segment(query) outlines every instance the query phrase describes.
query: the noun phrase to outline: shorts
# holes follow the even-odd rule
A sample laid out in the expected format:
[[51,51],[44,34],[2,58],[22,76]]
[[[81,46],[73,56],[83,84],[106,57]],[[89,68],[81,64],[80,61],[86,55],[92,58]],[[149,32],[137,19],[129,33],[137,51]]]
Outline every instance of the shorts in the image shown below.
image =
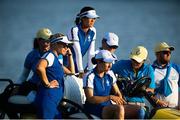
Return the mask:
[[98,104],[93,104],[86,101],[84,107],[86,111],[87,112],[94,115],[99,117],[102,118],[102,111],[105,106],[112,105],[110,101],[108,101]]

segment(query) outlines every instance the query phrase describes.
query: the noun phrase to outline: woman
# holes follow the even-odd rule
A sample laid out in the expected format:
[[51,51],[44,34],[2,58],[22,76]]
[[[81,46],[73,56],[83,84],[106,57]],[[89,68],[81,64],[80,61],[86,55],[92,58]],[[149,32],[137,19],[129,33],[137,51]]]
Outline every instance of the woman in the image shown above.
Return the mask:
[[[36,72],[36,66],[38,62],[44,53],[46,53],[50,48],[50,42],[49,40],[52,34],[52,32],[47,28],[42,28],[37,32],[36,37],[34,40],[33,46],[33,50],[29,53],[28,54],[25,60],[24,65],[23,71],[18,81],[16,82],[19,84],[23,83],[20,89],[20,94],[27,95],[31,90],[35,90],[38,85],[40,81],[40,79]],[[67,57],[68,55],[68,62],[70,63],[68,67],[63,66],[64,71],[66,74],[70,74],[74,73],[74,65],[71,51],[68,47]],[[31,71],[33,72],[33,74],[31,78],[27,81],[26,81]],[[60,61],[61,61],[60,57],[59,60]]]
[[[124,119],[124,109],[123,105],[125,102],[118,88],[116,83],[116,79],[114,74],[110,69],[112,65],[112,62],[115,60],[110,52],[106,50],[100,50],[92,60],[93,63],[96,64],[96,67],[92,70],[87,73],[83,79],[84,85],[84,89],[86,97],[85,108],[88,112],[104,119]],[[110,95],[111,89],[113,90],[114,95]]]
[[88,63],[87,70],[91,69],[92,67],[91,58],[94,56],[95,48],[96,31],[95,27],[93,27],[95,22],[98,17],[99,19],[99,17],[96,13],[95,9],[91,7],[85,7],[81,9],[80,14],[79,12],[75,20],[76,26],[71,28],[72,29],[68,32],[68,36],[69,40],[73,41],[73,46],[71,49],[73,53],[73,55],[74,61],[76,66],[75,67],[76,73],[80,73],[79,76],[80,77],[82,77],[84,73],[84,68],[83,59],[82,59],[84,55],[88,52]]
[[112,63],[114,64],[117,60],[117,56],[114,54],[119,45],[119,38],[116,34],[111,32],[107,32],[102,39],[102,44],[100,48],[99,49],[98,51],[97,49],[96,51],[96,55],[99,51],[99,50],[107,50],[111,52],[111,53],[115,59],[116,60]]
[[[24,65],[23,71],[18,81],[16,82],[20,84],[23,83],[20,89],[20,94],[26,95],[32,90],[36,89],[37,85],[38,85],[40,80],[36,72],[36,66],[42,55],[50,49],[50,43],[49,39],[52,34],[52,32],[47,28],[42,28],[37,32],[36,37],[34,40],[33,46],[33,50],[27,55],[25,60]],[[33,74],[31,78],[26,82],[27,79],[31,71],[33,72]]]
[[64,73],[62,64],[59,62],[58,57],[60,54],[64,56],[67,54],[68,47],[71,43],[64,34],[56,34],[51,38],[50,43],[51,41],[51,46],[50,51],[49,51],[45,54],[42,57],[37,65],[37,69],[36,69],[38,74],[41,79],[41,82],[38,89],[36,97],[35,104],[36,105],[38,114],[37,113],[38,118],[45,119],[61,118],[61,114],[60,113],[57,109],[57,107],[63,96],[64,84]]

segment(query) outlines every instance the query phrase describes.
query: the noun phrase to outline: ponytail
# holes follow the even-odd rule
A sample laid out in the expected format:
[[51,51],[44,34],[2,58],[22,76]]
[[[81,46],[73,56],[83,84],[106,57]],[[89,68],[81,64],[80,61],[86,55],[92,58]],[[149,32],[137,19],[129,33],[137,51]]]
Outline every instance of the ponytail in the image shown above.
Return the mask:
[[79,12],[76,16],[76,17],[75,21],[74,21],[77,26],[80,22],[80,14]]

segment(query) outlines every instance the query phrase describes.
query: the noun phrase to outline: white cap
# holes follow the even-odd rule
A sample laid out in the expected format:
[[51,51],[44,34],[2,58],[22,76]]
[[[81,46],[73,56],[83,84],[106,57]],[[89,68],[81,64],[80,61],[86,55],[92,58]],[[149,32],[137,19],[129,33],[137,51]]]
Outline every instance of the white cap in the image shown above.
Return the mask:
[[147,59],[148,53],[147,49],[145,47],[141,46],[136,46],[138,47],[134,48],[130,54],[130,58],[135,60],[139,63],[143,62],[142,61]]
[[112,56],[111,52],[110,52],[107,50],[100,50],[95,56],[96,61],[97,60],[100,59],[104,61],[105,62],[111,63],[116,59]]
[[103,38],[106,39],[106,43],[110,46],[118,46],[118,42],[119,40],[118,36],[114,33],[108,32],[108,34],[107,32]]
[[68,44],[72,44],[72,42],[68,40],[67,36],[60,36],[62,37],[58,37],[50,40],[51,44],[57,43],[58,42],[62,42]]
[[79,15],[82,19],[82,17],[93,18],[99,18],[99,16],[97,15],[95,10],[91,10],[84,12]]

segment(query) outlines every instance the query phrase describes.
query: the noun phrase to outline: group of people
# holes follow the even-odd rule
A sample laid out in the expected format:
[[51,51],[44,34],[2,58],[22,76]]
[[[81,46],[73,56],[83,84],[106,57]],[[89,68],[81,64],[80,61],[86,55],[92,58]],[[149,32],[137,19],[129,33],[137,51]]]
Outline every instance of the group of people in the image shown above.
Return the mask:
[[[146,91],[154,94],[154,98],[159,105],[163,107],[170,107],[180,109],[180,94],[179,90],[180,82],[179,78],[180,72],[180,66],[170,62],[171,53],[175,48],[164,42],[158,43],[154,50],[156,57],[155,62],[151,65],[145,63],[148,56],[148,50],[143,46],[137,46],[131,51],[129,60],[118,60],[117,56],[114,53],[120,44],[118,44],[119,38],[115,33],[107,32],[102,39],[102,45],[99,49],[95,51],[96,31],[94,24],[99,17],[94,8],[88,6],[81,9],[81,10],[77,15],[75,22],[76,26],[71,28],[68,33],[67,36],[60,33],[52,34],[51,30],[47,28],[40,29],[37,33],[36,37],[34,40],[34,46],[32,51],[26,57],[24,65],[24,69],[20,78],[21,83],[26,84],[23,88],[23,94],[26,95],[32,90],[36,90],[37,92],[34,103],[37,109],[37,118],[61,118],[61,114],[57,107],[63,96],[64,88],[64,74],[76,74],[78,77],[83,78],[83,86],[86,97],[86,101],[84,107],[88,112],[102,118],[114,118],[118,119],[131,118],[136,118],[143,119],[146,113],[144,97],[132,97],[126,96],[121,93],[121,88],[118,88],[116,75],[127,78],[133,81],[144,76],[147,76],[151,78],[151,82]],[[83,62],[83,56],[87,53],[88,55],[88,63]],[[33,71],[33,76],[26,82],[25,82],[31,70]]]

